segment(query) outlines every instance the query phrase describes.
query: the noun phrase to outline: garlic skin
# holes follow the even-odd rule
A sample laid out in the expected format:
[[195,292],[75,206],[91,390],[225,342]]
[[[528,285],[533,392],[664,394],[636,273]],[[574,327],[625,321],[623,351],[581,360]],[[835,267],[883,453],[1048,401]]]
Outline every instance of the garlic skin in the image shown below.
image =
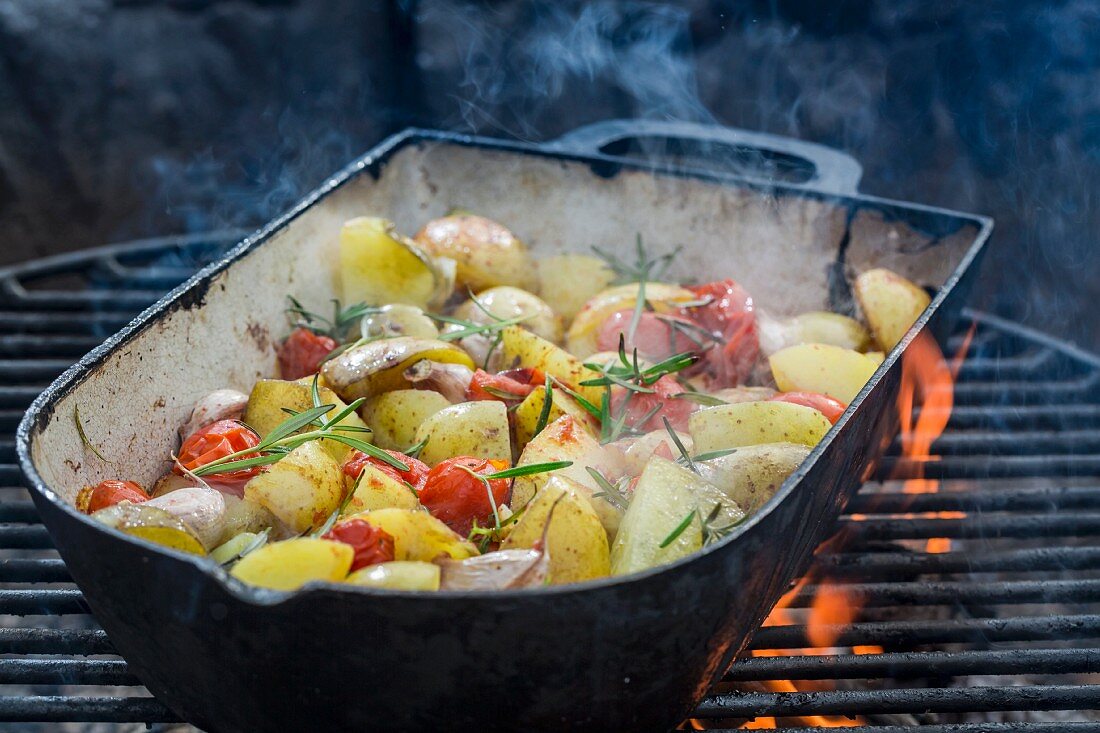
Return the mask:
[[196,403],[187,422],[179,428],[180,439],[184,440],[198,430],[217,421],[229,419],[239,419],[243,414],[248,402],[248,396],[239,391],[230,389],[220,389],[206,395]]
[[440,590],[494,590],[545,586],[549,572],[549,555],[541,549],[511,549],[497,551],[484,555],[461,560],[441,559],[435,562],[441,568]]
[[191,531],[208,551],[221,543],[226,525],[226,503],[222,493],[214,489],[203,487],[182,488],[149,500],[143,504],[164,510],[178,519]]
[[417,389],[426,389],[440,393],[453,404],[466,403],[466,393],[473,376],[473,371],[461,364],[443,363],[431,361],[426,359],[417,362],[405,370],[404,377]]

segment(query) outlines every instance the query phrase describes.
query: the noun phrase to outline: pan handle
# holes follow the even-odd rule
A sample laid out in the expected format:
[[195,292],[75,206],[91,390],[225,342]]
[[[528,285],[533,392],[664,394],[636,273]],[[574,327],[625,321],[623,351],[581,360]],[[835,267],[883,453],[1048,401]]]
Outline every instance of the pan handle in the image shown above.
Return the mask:
[[[812,174],[804,180],[786,182],[799,187],[831,194],[846,195],[856,194],[863,169],[855,159],[843,152],[818,144],[786,137],[722,126],[680,121],[668,121],[617,119],[598,122],[575,129],[550,142],[549,146],[559,150],[612,157],[621,157],[606,151],[607,147],[615,143],[636,138],[659,138],[721,144],[780,157],[792,158],[813,168]],[[754,172],[750,169],[743,172],[747,177],[775,181],[762,171]]]

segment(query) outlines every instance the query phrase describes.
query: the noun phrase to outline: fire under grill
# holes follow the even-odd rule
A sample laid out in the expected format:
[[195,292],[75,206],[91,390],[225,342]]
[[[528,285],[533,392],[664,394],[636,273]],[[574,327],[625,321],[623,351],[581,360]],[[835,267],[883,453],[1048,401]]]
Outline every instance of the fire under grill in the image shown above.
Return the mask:
[[[1100,502],[1100,360],[1058,341],[990,316],[969,313],[970,323],[946,346],[947,355],[960,353],[952,404],[926,398],[911,422],[947,424],[929,450],[919,451],[920,434],[904,432],[818,552],[811,568],[780,603],[749,649],[684,724],[687,729],[847,727],[870,733],[916,730],[925,733],[1055,732],[1096,730],[1100,722]],[[0,722],[14,724],[72,722],[167,725],[177,718],[143,689],[92,619],[21,485],[12,436],[21,414],[43,387],[75,360],[237,239],[238,232],[208,236],[151,240],[0,270],[0,649]]]

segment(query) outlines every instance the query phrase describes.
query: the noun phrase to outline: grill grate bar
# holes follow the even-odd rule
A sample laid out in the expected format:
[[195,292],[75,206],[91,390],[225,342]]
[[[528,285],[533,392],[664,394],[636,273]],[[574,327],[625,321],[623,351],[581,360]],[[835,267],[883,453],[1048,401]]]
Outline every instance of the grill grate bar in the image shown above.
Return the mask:
[[64,696],[26,696],[22,697],[0,697],[0,720],[12,722],[106,722],[129,723],[161,723],[176,722],[180,719],[165,706],[151,697],[86,697]]
[[6,525],[0,527],[0,549],[53,549],[53,543],[45,527],[41,525]]
[[0,628],[0,654],[80,655],[114,654],[115,651],[104,631],[97,629],[52,629],[30,628]]
[[64,583],[73,582],[63,561],[59,559],[27,559],[18,558],[0,560],[0,583]]
[[925,539],[932,537],[965,538],[1012,538],[1094,536],[1100,533],[1100,513],[1066,513],[1062,514],[1006,515],[980,515],[964,518],[911,518],[891,519],[869,518],[865,520],[842,519],[838,524],[848,538],[863,540]]
[[779,679],[800,680],[880,678],[923,678],[956,677],[967,675],[1011,675],[1088,673],[1100,670],[1100,649],[1040,649],[1036,650],[997,650],[895,653],[761,657],[746,658],[735,663],[725,677],[726,681],[763,681]]
[[[1082,614],[1076,615],[878,622],[860,622],[850,625],[823,625],[818,627],[822,635],[829,635],[837,646],[876,645],[887,647],[901,647],[963,643],[984,645],[997,642],[1043,641],[1100,638],[1100,615]],[[758,630],[750,645],[750,649],[795,649],[810,648],[815,645],[808,639],[808,626],[791,624],[782,626],[766,626]]]
[[895,579],[919,574],[978,573],[1001,572],[1033,572],[1100,569],[1100,547],[1050,547],[1032,549],[989,552],[904,553],[900,552],[875,553],[851,552],[817,555],[817,566],[827,577],[849,576],[866,579],[888,578]]
[[[912,726],[897,726],[893,725],[875,726],[852,726],[843,728],[843,733],[1078,733],[1096,730],[1096,723],[1068,722],[1048,723],[1026,722],[941,724]],[[805,733],[805,728],[775,728],[773,733]],[[711,733],[734,733],[734,729],[718,729],[710,728]]]
[[129,671],[125,662],[121,660],[63,659],[1,659],[0,664],[0,684],[140,686],[140,681]]
[[1100,476],[1100,455],[1069,455],[1043,454],[1039,455],[971,456],[950,456],[934,461],[919,461],[893,456],[884,457],[877,471],[881,480],[912,478],[937,479],[998,479],[1023,477],[1078,476]]
[[[1084,603],[1100,601],[1100,580],[1045,580],[1037,581],[965,582],[885,583],[860,583],[844,584],[844,588],[850,595],[859,597],[865,607],[878,607],[908,605],[1004,604],[1051,603]],[[814,585],[805,585],[793,596],[792,607],[808,607],[821,587]]]
[[0,615],[51,615],[86,614],[88,611],[80,591],[67,589],[29,590],[0,590]]
[[39,522],[39,516],[31,500],[15,500],[0,503],[0,523],[17,523],[34,524]]
[[707,696],[694,713],[694,717],[713,718],[772,716],[833,715],[929,712],[942,713],[1041,710],[1080,710],[1100,707],[1100,686],[1048,685],[1023,686],[830,691],[824,692],[772,693],[758,692],[732,693]]
[[856,495],[844,510],[849,514],[956,511],[1035,511],[1052,512],[1058,510],[1090,508],[1100,508],[1100,486],[1089,487],[1023,488],[1019,489],[999,488],[970,490],[955,492],[943,487],[936,493],[909,494],[900,492],[890,493],[864,491]]

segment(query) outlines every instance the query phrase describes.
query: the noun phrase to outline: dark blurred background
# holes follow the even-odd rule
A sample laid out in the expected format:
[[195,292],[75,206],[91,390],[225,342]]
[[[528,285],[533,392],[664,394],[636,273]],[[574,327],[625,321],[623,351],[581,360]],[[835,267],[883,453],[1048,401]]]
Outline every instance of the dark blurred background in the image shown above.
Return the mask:
[[1100,260],[1093,243],[1100,230],[1094,199],[1100,177],[1100,7],[1097,2],[922,2],[914,0],[615,2],[264,0],[0,0],[0,264],[142,236],[257,225],[282,209],[354,156],[403,126],[414,124],[536,140],[551,138],[583,123],[610,117],[701,120],[790,135],[842,148],[864,163],[864,192],[992,215],[998,223],[976,303],[1096,349],[1100,339],[1094,304],[1100,299]]

